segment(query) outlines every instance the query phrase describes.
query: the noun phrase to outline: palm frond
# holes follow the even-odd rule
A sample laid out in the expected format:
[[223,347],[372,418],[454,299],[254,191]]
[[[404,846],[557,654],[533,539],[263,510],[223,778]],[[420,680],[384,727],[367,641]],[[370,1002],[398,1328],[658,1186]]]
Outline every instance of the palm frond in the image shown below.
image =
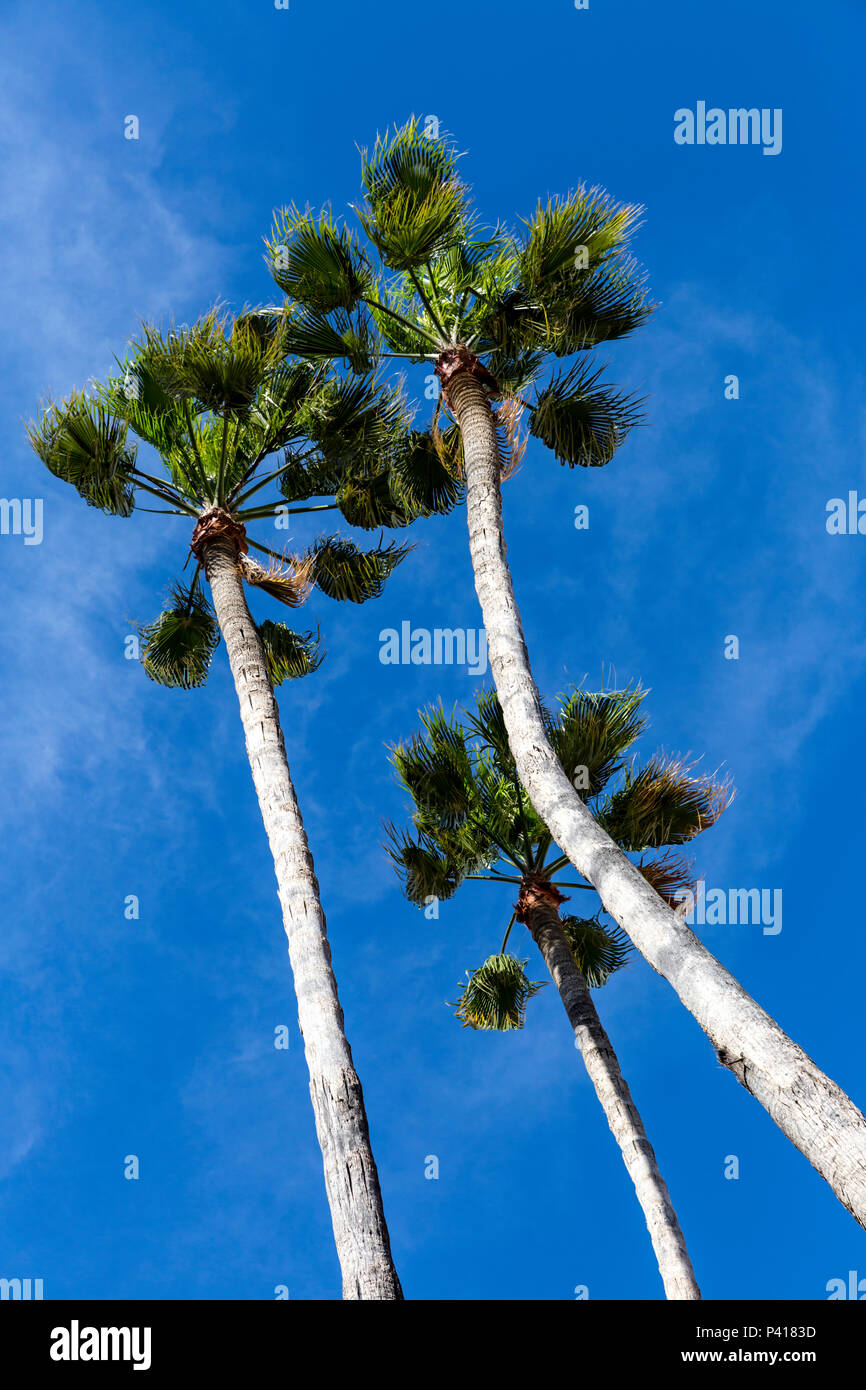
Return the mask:
[[646,691],[637,684],[623,690],[591,692],[575,689],[559,698],[559,707],[548,719],[548,734],[563,769],[586,801],[598,796],[610,779],[622,766],[624,757],[643,731],[647,722],[640,712]]
[[582,187],[568,197],[548,199],[546,204],[539,203],[534,215],[525,221],[526,233],[515,245],[516,276],[524,292],[530,295],[542,293],[551,282],[559,284],[563,276],[578,275],[581,269],[593,269],[613,253],[621,249],[638,224],[642,209],[636,205],[618,204],[601,189]]
[[343,311],[335,311],[329,316],[318,310],[306,308],[292,312],[288,318],[285,333],[286,350],[303,358],[333,361],[344,360],[355,375],[369,374],[375,365],[376,353],[367,318],[360,314],[350,315]]
[[590,987],[595,988],[603,986],[614,973],[625,965],[631,952],[631,943],[625,933],[617,925],[607,926],[594,919],[584,919],[572,916],[562,916],[561,921],[562,928],[577,965]]
[[282,562],[273,561],[266,567],[253,560],[247,555],[240,555],[239,566],[243,579],[248,585],[259,588],[273,598],[291,608],[300,607],[307,599],[315,581],[314,574],[315,562],[310,555],[300,558],[286,555]]
[[108,411],[97,396],[75,393],[64,403],[46,406],[39,418],[26,426],[33,449],[54,476],[74,486],[87,503],[109,514],[127,517],[133,512],[135,484],[131,474],[136,458],[136,446],[128,441],[126,422]]
[[213,653],[220,640],[220,631],[212,607],[194,579],[188,587],[178,582],[171,587],[171,603],[152,624],[140,628],[139,633],[142,644],[141,662],[147,675],[157,683],[168,687],[188,689],[205,685]]
[[302,213],[294,207],[284,209],[275,219],[272,237],[267,244],[269,268],[276,282],[287,295],[322,315],[336,309],[352,310],[370,280],[370,268],[355,239],[345,226],[336,224],[327,210],[321,212],[318,217],[309,212]]
[[357,212],[366,233],[387,266],[397,269],[414,269],[422,266],[457,240],[467,213],[465,190],[456,177],[456,156],[447,139],[427,137],[414,117],[390,138],[388,133],[377,139],[372,155],[362,151],[362,181],[367,204]]
[[375,376],[345,378],[333,375],[308,396],[300,416],[301,425],[328,464],[344,472],[376,474],[381,470],[382,464],[404,435],[409,423],[405,397],[400,386],[384,387]]
[[694,873],[694,863],[672,853],[666,853],[646,862],[641,862],[635,865],[662,899],[675,909],[681,907],[684,893],[695,890]]
[[384,826],[389,843],[386,848],[401,880],[406,897],[420,908],[432,899],[446,900],[453,896],[463,879],[462,868],[457,865],[424,834],[417,840],[388,823]]
[[[427,735],[415,734],[406,742],[391,748],[391,761],[431,833],[436,833],[440,828],[453,829],[463,824],[477,805],[478,799],[471,759],[460,726],[448,726],[448,733],[435,725],[432,736],[428,724]],[[444,722],[447,718],[441,708],[438,712]]]
[[696,777],[692,775],[692,765],[657,754],[641,766],[636,763],[627,770],[623,786],[614,792],[598,811],[597,819],[621,848],[634,851],[686,843],[715,823],[732,799],[733,791],[729,781],[718,783],[710,776]]
[[311,573],[314,583],[329,597],[336,600],[360,603],[380,596],[388,577],[411,550],[411,546],[397,546],[395,542],[363,552],[351,541],[338,534],[318,540],[307,553],[313,562]]
[[537,395],[531,414],[530,433],[550,447],[556,458],[570,466],[601,466],[609,463],[630,430],[643,419],[639,400],[619,393],[613,387],[597,385],[604,369],[589,363],[579,363],[566,372],[555,375]]
[[318,633],[297,633],[283,623],[266,620],[257,626],[265,652],[269,675],[274,685],[279,685],[285,680],[300,678],[318,669],[324,657]]
[[525,972],[526,962],[506,953],[490,956],[477,970],[467,973],[467,981],[461,985],[459,1001],[455,1004],[456,1016],[464,1027],[487,1031],[508,1031],[524,1027],[526,1005],[529,999],[541,990],[546,982],[531,982]]
[[412,516],[446,515],[462,500],[464,490],[460,478],[454,471],[445,449],[438,448],[431,434],[412,430],[405,436],[401,447],[395,451],[390,468],[390,482],[392,491]]
[[407,526],[414,518],[393,493],[391,470],[386,470],[379,474],[366,478],[345,477],[336,494],[336,501],[343,515],[350,525],[366,530],[377,530],[383,527],[398,528]]

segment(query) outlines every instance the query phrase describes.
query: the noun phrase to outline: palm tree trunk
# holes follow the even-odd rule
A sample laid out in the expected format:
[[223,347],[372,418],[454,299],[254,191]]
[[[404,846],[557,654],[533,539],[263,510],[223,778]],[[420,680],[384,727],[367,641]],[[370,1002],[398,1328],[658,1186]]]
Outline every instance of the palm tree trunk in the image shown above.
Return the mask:
[[206,546],[204,561],[218,622],[225,641],[238,698],[253,779],[273,857],[293,973],[313,1105],[336,1244],[343,1275],[343,1299],[394,1300],[403,1297],[392,1256],[361,1087],[345,1032],[317,879],[287,761],[279,714],[261,640],[248,608],[233,543],[219,539]]
[[536,810],[578,871],[596,888],[607,912],[620,924],[653,968],[669,982],[713,1043],[718,1056],[824,1178],[860,1224],[866,1226],[866,1119],[842,1090],[794,1043],[705,947],[678,914],[666,905],[590,814],[560,766],[546,733],[509,571],[502,528],[500,469],[494,420],[485,387],[470,372],[462,371],[448,382],[448,398],[463,438],[470,549],[494,678],[518,772]]
[[701,1296],[682,1232],[652,1146],[619,1065],[614,1049],[597,1013],[587,982],[576,962],[564,934],[557,908],[544,900],[543,890],[524,889],[524,900],[530,895],[535,899],[522,916],[542,954],[560,996],[589,1075],[622,1156],[644,1214],[668,1300],[700,1300]]

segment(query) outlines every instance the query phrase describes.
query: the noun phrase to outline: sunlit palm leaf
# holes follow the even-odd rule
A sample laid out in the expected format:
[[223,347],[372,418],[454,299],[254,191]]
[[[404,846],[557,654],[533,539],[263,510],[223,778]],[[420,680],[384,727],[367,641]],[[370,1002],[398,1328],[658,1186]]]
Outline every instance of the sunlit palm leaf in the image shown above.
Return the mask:
[[378,138],[371,156],[364,151],[362,157],[362,181],[366,197],[366,206],[358,211],[360,221],[385,264],[396,269],[411,269],[420,267],[456,241],[466,215],[466,193],[456,176],[456,157],[447,140],[425,136],[418,121],[412,120],[392,137]]
[[571,466],[601,466],[609,463],[631,428],[642,421],[640,402],[635,398],[620,394],[614,388],[598,385],[603,369],[588,363],[576,364],[568,373],[556,375],[538,394],[531,415],[530,432],[548,446],[559,460]]
[[188,588],[177,582],[171,589],[172,602],[152,624],[141,628],[139,634],[142,644],[141,661],[148,676],[157,683],[165,686],[188,689],[204,685],[208,676],[212,655],[220,639],[219,627],[209,601],[194,581]]
[[318,634],[310,632],[299,634],[282,623],[266,620],[257,626],[264,647],[270,678],[276,686],[287,680],[296,679],[311,673],[319,667],[324,657]]
[[87,503],[113,515],[129,517],[134,508],[134,481],[130,475],[136,459],[136,446],[127,441],[127,426],[123,420],[110,414],[96,397],[75,393],[63,404],[50,406],[27,428],[32,447],[52,474],[75,487]]
[[314,563],[311,572],[314,583],[329,597],[336,600],[360,603],[380,596],[388,577],[411,550],[411,546],[398,547],[394,542],[365,552],[360,550],[354,542],[337,535],[318,540],[308,552]]
[[645,728],[646,721],[639,712],[646,693],[639,685],[621,691],[593,692],[574,690],[569,695],[560,697],[559,708],[548,720],[548,730],[551,741],[565,772],[585,801],[597,796],[623,764],[623,758]]
[[544,987],[544,982],[531,982],[525,974],[526,961],[521,961],[509,954],[492,955],[474,972],[467,972],[467,980],[461,987],[459,1000],[456,1006],[456,1016],[465,1027],[488,1031],[507,1031],[524,1027],[526,1003]]
[[345,226],[335,224],[328,212],[321,212],[318,218],[309,213],[301,213],[294,207],[283,211],[275,222],[271,240],[267,243],[269,266],[276,282],[290,297],[321,313],[327,313],[335,309],[351,310],[369,282],[369,269],[354,239]]
[[614,973],[626,964],[632,949],[629,939],[618,926],[604,926],[596,919],[584,919],[565,915],[561,920],[562,928],[578,967],[591,988],[602,987]]
[[729,803],[733,795],[729,782],[718,783],[711,777],[694,777],[688,764],[659,755],[652,758],[642,767],[636,764],[627,771],[623,786],[612,794],[598,812],[598,821],[622,848],[636,851],[687,842],[714,824]]

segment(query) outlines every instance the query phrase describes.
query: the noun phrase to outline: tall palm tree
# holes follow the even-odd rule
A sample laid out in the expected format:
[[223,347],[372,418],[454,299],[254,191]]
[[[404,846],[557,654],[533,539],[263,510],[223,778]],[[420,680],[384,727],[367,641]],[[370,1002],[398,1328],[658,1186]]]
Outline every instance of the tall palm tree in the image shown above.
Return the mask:
[[[545,725],[506,557],[500,487],[523,413],[530,434],[545,443],[562,463],[589,467],[607,464],[640,415],[639,402],[609,386],[587,353],[601,343],[628,335],[652,312],[641,274],[627,252],[641,209],[617,204],[602,191],[585,189],[539,204],[520,232],[481,228],[457,172],[457,154],[448,140],[429,138],[413,120],[362,156],[363,205],[356,210],[364,239],[331,218],[287,209],[278,216],[269,245],[271,273],[284,292],[296,351],[318,361],[349,356],[360,338],[371,357],[390,356],[433,365],[443,387],[431,430],[444,480],[461,471],[465,486],[470,550],[494,679],[519,775],[536,811],[579,873],[595,886],[606,908],[653,967],[668,980],[713,1043],[718,1057],[814,1166],[860,1223],[866,1226],[866,1117],[747,993],[638,871],[591,814],[559,764]],[[549,365],[573,358],[567,370]]]
[[[441,705],[422,713],[423,731],[392,750],[392,760],[414,803],[414,834],[389,826],[390,852],[409,899],[420,907],[435,899],[449,899],[468,880],[519,886],[518,898],[499,950],[467,977],[456,1012],[465,1027],[505,1030],[523,1027],[526,1003],[542,986],[527,979],[525,964],[506,949],[515,922],[527,925],[558,991],[588,1071],[644,1213],[668,1299],[700,1299],[700,1293],[677,1216],[642,1121],[590,994],[626,962],[630,946],[621,930],[602,920],[600,905],[593,916],[562,915],[561,906],[569,898],[561,889],[592,891],[591,885],[569,879],[569,859],[561,854],[519,782],[499,702],[494,691],[480,691],[475,712],[465,714],[465,723],[446,715]],[[689,885],[689,864],[664,850],[686,843],[715,822],[728,800],[728,788],[695,776],[682,764],[658,755],[641,765],[625,758],[646,724],[639,711],[645,692],[634,686],[626,690],[592,693],[576,690],[561,698],[556,713],[543,712],[547,733],[568,775],[583,786],[587,808],[625,852],[640,852],[638,871],[668,898]]]
[[[272,853],[289,950],[334,1232],[347,1299],[398,1299],[403,1296],[392,1258],[362,1092],[344,1029],[317,879],[287,759],[273,686],[314,671],[321,659],[318,636],[269,619],[257,624],[250,614],[244,586],[254,587],[292,609],[301,605],[314,585],[331,599],[360,603],[376,595],[408,549],[391,543],[363,550],[341,533],[321,537],[302,555],[279,554],[247,534],[247,524],[293,514],[337,509],[353,525],[403,527],[420,514],[449,509],[449,495],[426,498],[423,455],[399,391],[382,388],[359,353],[347,374],[289,359],[284,332],[273,318],[247,312],[232,323],[215,309],[192,326],[161,333],[150,325],[108,382],[46,408],[29,428],[32,446],[53,475],[73,485],[88,504],[125,519],[136,509],[189,517],[192,575],[174,584],[168,604],[155,622],[141,629],[143,669],[157,683],[187,689],[205,684],[215,647],[224,638],[237,694],[253,779]],[[162,472],[140,456],[139,444],[149,445]],[[250,548],[266,556],[264,564],[251,559]]]

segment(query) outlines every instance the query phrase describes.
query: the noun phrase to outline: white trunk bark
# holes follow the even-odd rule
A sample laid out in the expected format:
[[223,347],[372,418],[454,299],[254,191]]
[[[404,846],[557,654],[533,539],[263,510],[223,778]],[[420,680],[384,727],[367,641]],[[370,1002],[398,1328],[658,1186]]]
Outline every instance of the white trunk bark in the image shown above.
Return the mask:
[[668,1300],[700,1300],[701,1296],[680,1225],[652,1147],[609,1038],[601,1022],[585,978],[578,967],[563,932],[557,909],[545,905],[529,909],[525,921],[543,956],[561,998],[588,1073],[631,1178],[647,1224]]
[[310,1087],[337,1250],[343,1274],[343,1299],[401,1300],[402,1288],[393,1264],[375,1160],[371,1148],[362,1091],[346,1036],[313,862],[289,770],[277,706],[261,640],[248,609],[233,544],[216,540],[205,549],[205,568],[236,687],[252,775],[273,857],[298,1004],[298,1015],[310,1077]]
[[860,1111],[747,993],[655,891],[595,821],[560,766],[546,734],[505,553],[495,427],[488,398],[481,383],[465,371],[452,379],[447,392],[463,436],[470,546],[477,592],[485,625],[493,675],[517,767],[533,805],[577,870],[596,887],[606,911],[618,921],[653,968],[668,980],[713,1043],[719,1057],[825,1179],[860,1224],[866,1226],[866,1120]]

